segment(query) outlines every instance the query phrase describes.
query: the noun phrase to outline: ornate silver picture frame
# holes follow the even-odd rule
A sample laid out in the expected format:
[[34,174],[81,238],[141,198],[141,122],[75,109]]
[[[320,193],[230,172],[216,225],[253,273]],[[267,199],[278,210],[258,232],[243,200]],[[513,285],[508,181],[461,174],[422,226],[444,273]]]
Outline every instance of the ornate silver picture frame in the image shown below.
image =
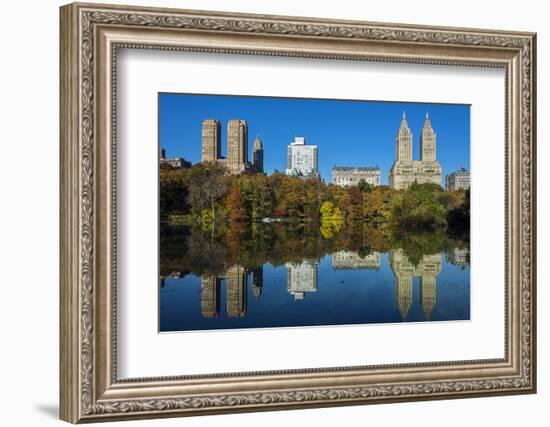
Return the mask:
[[[346,21],[76,3],[61,7],[60,72],[61,197],[60,212],[60,418],[72,423],[347,405],[529,393],[536,392],[536,115],[536,34],[530,33]],[[149,378],[121,379],[117,376],[117,336],[116,131],[116,61],[119,48],[273,56],[456,66],[498,67],[505,71],[505,176],[495,177],[505,182],[505,260],[504,357],[497,359],[333,367]]]

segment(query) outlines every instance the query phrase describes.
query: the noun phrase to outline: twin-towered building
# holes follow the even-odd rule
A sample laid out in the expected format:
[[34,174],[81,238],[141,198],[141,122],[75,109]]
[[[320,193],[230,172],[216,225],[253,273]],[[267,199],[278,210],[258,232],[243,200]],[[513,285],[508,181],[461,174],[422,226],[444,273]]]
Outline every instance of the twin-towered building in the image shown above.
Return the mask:
[[253,143],[252,164],[248,159],[248,126],[246,120],[229,120],[227,126],[227,158],[221,156],[221,125],[219,120],[211,119],[203,120],[202,129],[202,162],[217,162],[222,163],[226,166],[230,173],[236,174],[247,171],[259,173],[263,173],[263,145],[258,135]]
[[[420,135],[421,155],[420,160],[413,160],[413,135],[408,125],[404,112],[396,139],[396,159],[389,173],[388,186],[398,190],[407,188],[414,183],[432,183],[441,186],[442,178],[442,169],[436,157],[436,134],[431,125],[428,112]],[[364,167],[334,166],[332,170],[332,184],[345,187],[357,185],[362,181],[373,186],[381,186],[380,171],[379,167]]]
[[403,113],[401,124],[396,137],[396,159],[389,173],[389,186],[395,189],[405,189],[415,182],[420,184],[427,183],[432,183],[441,186],[442,180],[442,168],[436,158],[436,134],[432,126],[427,112],[420,138],[421,152],[420,160],[413,160],[413,135],[408,125],[405,114]]
[[[413,134],[408,125],[405,113],[404,112],[396,139],[396,158],[388,175],[388,186],[398,190],[407,188],[414,183],[432,183],[442,186],[442,169],[436,155],[437,136],[427,113],[420,135],[420,160],[413,160]],[[209,119],[202,122],[202,162],[222,162],[232,174],[246,172],[264,173],[264,151],[261,139],[257,136],[253,143],[251,161],[248,155],[248,126],[246,120],[229,120],[227,124],[227,157],[221,156],[221,125],[219,120]],[[287,162],[285,174],[292,176],[320,178],[319,169],[319,150],[317,145],[306,144],[305,137],[298,136],[287,146]],[[381,172],[379,166],[334,166],[332,170],[332,184],[344,187],[359,185],[362,181],[373,186],[381,186]],[[470,182],[469,171],[462,169],[446,176],[446,190],[452,190],[469,188]],[[177,162],[181,159],[165,159],[161,154],[161,163]]]

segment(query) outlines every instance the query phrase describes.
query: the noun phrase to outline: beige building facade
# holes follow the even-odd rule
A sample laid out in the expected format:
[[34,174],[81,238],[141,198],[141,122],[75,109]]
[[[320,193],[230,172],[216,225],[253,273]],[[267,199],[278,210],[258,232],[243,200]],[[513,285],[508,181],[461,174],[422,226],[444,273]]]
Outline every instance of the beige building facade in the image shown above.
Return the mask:
[[219,120],[208,119],[203,121],[202,128],[202,162],[214,162],[221,158],[221,129]]
[[332,169],[332,184],[339,186],[346,187],[357,185],[362,181],[364,181],[373,186],[380,186],[380,177],[381,175],[379,167],[342,167],[334,166]]
[[453,191],[462,189],[465,190],[470,188],[470,173],[462,165],[461,169],[446,176],[446,190]]
[[413,136],[406,119],[404,112],[401,123],[396,139],[396,159],[389,173],[389,186],[395,189],[406,189],[412,184],[416,182],[420,184],[425,183],[433,183],[441,186],[442,180],[442,169],[436,157],[436,133],[432,127],[428,113],[426,116],[420,139],[421,149],[421,156],[420,160],[413,160],[412,152],[413,150]]
[[248,126],[246,121],[242,120],[229,120],[227,127],[227,167],[231,173],[239,173],[243,172],[249,168],[248,161]]
[[[209,119],[203,121],[202,128],[202,162],[216,162],[222,164],[227,168],[229,172],[235,174],[247,171],[253,171],[254,169],[248,159],[248,126],[246,120],[229,120],[227,126],[227,159],[221,155],[221,126],[219,120]],[[261,151],[262,171],[263,169],[263,147],[261,147]]]

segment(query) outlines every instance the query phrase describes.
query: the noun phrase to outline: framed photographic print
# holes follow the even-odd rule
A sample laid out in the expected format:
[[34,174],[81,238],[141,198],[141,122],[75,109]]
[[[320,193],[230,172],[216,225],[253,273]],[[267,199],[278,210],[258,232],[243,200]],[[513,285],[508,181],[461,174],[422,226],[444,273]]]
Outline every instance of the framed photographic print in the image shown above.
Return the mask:
[[535,184],[535,34],[528,33],[88,4],[73,4],[61,7],[61,419],[74,423],[84,422],[527,393],[536,392]]

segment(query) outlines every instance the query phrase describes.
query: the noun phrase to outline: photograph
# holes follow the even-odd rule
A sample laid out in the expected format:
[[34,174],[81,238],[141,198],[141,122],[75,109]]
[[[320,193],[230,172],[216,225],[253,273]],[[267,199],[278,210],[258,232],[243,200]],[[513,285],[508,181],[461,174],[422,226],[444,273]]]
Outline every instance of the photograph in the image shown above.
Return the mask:
[[159,188],[159,332],[178,332],[206,330],[292,327],[470,320],[470,105],[366,100],[319,99],[159,92],[158,97]]

